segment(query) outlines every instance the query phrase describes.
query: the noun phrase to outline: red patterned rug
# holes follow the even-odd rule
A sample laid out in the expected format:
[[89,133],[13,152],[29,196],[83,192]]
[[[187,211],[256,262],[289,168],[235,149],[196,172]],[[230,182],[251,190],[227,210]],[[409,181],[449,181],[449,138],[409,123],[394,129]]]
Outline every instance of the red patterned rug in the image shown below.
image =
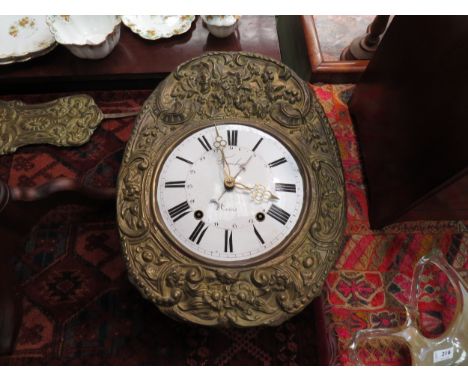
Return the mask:
[[[370,231],[367,215],[367,203],[357,142],[347,107],[353,89],[352,85],[311,86],[322,103],[338,142],[343,165],[347,196],[347,214],[346,241],[343,251],[328,278],[322,296],[322,300],[326,330],[329,364],[350,365],[348,346],[355,332],[367,328],[388,328],[398,326],[405,321],[404,305],[408,300],[414,265],[420,257],[438,248],[456,269],[465,274],[468,269],[468,222],[444,221],[419,221],[391,225],[380,231]],[[452,319],[455,305],[450,285],[445,277],[434,268],[427,268],[428,275],[421,289],[425,292],[418,298],[420,314],[419,321],[420,330],[428,337],[435,337],[443,332]],[[376,365],[408,365],[410,361],[407,348],[387,339],[367,344],[360,353],[364,363]]]
[[[27,239],[24,252],[15,262],[23,296],[24,315],[15,350],[11,356],[0,358],[0,365],[313,365],[319,363],[318,338],[314,324],[314,310],[311,305],[299,316],[276,328],[233,329],[223,330],[186,325],[167,318],[152,304],[144,299],[128,281],[124,262],[121,254],[114,207],[104,211],[95,211],[87,206],[65,205],[47,213],[35,227]],[[124,147],[133,126],[133,119],[105,120],[87,144],[79,148],[59,148],[48,146],[24,147],[14,154],[0,157],[0,178],[12,185],[35,186],[60,176],[80,179],[92,186],[115,186]],[[109,113],[138,110],[151,91],[114,91],[110,92],[96,92],[91,94],[104,112]],[[58,96],[22,96],[22,100],[32,103],[41,102]]]
[[[0,358],[0,365],[48,364],[111,365],[314,365],[324,358],[324,344],[330,364],[350,364],[347,348],[354,332],[362,328],[396,326],[403,321],[403,304],[407,301],[413,266],[419,258],[433,248],[439,248],[457,269],[468,269],[468,236],[464,222],[416,222],[395,225],[381,231],[371,231],[368,224],[366,198],[356,140],[346,105],[353,89],[349,85],[323,85],[313,87],[326,112],[336,136],[340,148],[346,181],[348,214],[345,248],[326,283],[321,301],[326,330],[317,330],[314,306],[279,327],[242,330],[218,330],[178,323],[164,316],[150,303],[144,300],[128,281],[121,255],[113,207],[103,212],[80,206],[66,205],[49,212],[33,230],[27,239],[23,255],[15,261],[23,295],[24,316],[15,350],[11,356]],[[0,178],[12,185],[39,185],[58,176],[76,178],[94,186],[109,186],[115,184],[124,146],[131,133],[133,119],[104,121],[84,147],[64,149],[46,146],[24,147],[14,154],[0,157]],[[441,293],[443,280],[435,280],[440,283],[429,283],[423,303],[422,323],[429,335],[439,334],[450,320],[451,293]],[[108,113],[138,110],[150,91],[113,91],[91,93],[103,111]],[[368,364],[408,364],[408,356],[402,347],[387,340],[364,348],[361,353]],[[34,103],[48,100],[47,96],[22,96],[23,101]]]

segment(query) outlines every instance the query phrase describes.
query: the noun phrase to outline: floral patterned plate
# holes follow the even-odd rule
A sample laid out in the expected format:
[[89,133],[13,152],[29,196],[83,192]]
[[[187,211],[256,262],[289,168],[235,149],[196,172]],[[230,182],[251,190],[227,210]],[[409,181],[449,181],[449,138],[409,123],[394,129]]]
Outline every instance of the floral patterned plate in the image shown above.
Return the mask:
[[192,23],[195,19],[195,16],[186,15],[180,16],[147,15],[145,16],[122,16],[122,22],[135,33],[141,36],[142,38],[150,40],[156,40],[162,38],[167,38],[187,32],[190,28]]
[[0,16],[0,65],[8,64],[18,62],[26,61],[34,57],[40,56],[47,53],[53,49],[57,44],[46,23],[46,16],[30,16],[26,15],[18,16],[11,16]]

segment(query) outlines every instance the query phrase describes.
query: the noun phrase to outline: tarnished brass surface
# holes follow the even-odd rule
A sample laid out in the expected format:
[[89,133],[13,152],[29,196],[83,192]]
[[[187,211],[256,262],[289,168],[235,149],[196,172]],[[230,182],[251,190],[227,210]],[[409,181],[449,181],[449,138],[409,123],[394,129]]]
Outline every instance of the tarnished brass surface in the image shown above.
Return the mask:
[[[204,325],[241,326],[276,325],[298,313],[315,297],[320,294],[325,278],[340,252],[345,222],[345,195],[343,175],[336,141],[322,109],[315,97],[306,84],[284,65],[271,59],[253,54],[224,52],[207,54],[183,64],[162,82],[145,103],[127,147],[119,176],[117,208],[119,229],[130,278],[143,295],[172,317]],[[182,248],[165,226],[156,205],[156,187],[160,169],[166,157],[181,140],[197,130],[214,124],[235,123],[251,125],[266,131],[284,143],[296,157],[303,176],[305,197],[302,215],[290,236],[266,256],[236,265],[208,262]]]
[[58,146],[78,146],[87,142],[104,116],[92,98],[86,95],[73,95],[75,96],[64,97],[47,103],[28,105],[20,101],[0,101],[0,155],[11,153],[21,146],[36,144],[50,144]]

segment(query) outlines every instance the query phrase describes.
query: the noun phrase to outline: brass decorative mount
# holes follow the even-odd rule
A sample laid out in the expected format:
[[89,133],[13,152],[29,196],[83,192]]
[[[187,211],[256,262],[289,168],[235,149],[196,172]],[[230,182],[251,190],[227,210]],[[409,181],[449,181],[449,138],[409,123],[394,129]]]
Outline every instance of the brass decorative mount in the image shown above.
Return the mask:
[[87,95],[73,95],[75,96],[64,97],[45,103],[29,105],[19,101],[0,101],[0,155],[16,152],[19,147],[36,144],[50,144],[58,146],[77,146],[86,143],[102,120],[104,116],[92,98]]
[[[204,325],[248,327],[262,325],[278,325],[301,311],[321,292],[324,281],[341,250],[346,214],[344,179],[336,140],[322,108],[312,91],[298,76],[282,63],[256,54],[240,52],[213,52],[193,59],[181,65],[160,84],[143,106],[126,149],[118,180],[117,215],[122,246],[130,278],[139,291],[163,312],[177,319]],[[226,123],[235,123],[253,126],[272,135],[283,143],[295,157],[303,177],[305,194],[302,212],[297,224],[288,237],[270,252],[250,261],[230,264],[202,259],[181,246],[164,224],[156,202],[157,184],[162,164],[179,142],[200,129]],[[232,180],[225,176],[224,185],[226,189],[233,187]]]

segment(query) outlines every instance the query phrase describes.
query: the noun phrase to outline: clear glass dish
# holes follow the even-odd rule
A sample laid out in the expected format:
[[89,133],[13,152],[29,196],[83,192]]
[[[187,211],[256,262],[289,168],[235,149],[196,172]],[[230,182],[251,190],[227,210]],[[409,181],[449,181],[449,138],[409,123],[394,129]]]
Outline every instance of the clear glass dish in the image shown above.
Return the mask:
[[[468,307],[465,302],[468,295],[468,288],[466,283],[448,262],[440,251],[434,251],[419,260],[415,267],[412,283],[409,302],[405,307],[407,318],[402,327],[390,329],[369,329],[358,331],[355,335],[350,346],[350,355],[352,362],[358,365],[363,365],[358,349],[363,343],[378,340],[391,340],[407,346],[410,354],[412,365],[418,365],[431,366],[468,365]],[[448,280],[452,285],[456,300],[454,315],[450,323],[443,333],[431,339],[425,335],[418,324],[419,313],[418,308],[418,297],[422,293],[421,282],[425,268],[430,264],[434,265],[447,276]]]

